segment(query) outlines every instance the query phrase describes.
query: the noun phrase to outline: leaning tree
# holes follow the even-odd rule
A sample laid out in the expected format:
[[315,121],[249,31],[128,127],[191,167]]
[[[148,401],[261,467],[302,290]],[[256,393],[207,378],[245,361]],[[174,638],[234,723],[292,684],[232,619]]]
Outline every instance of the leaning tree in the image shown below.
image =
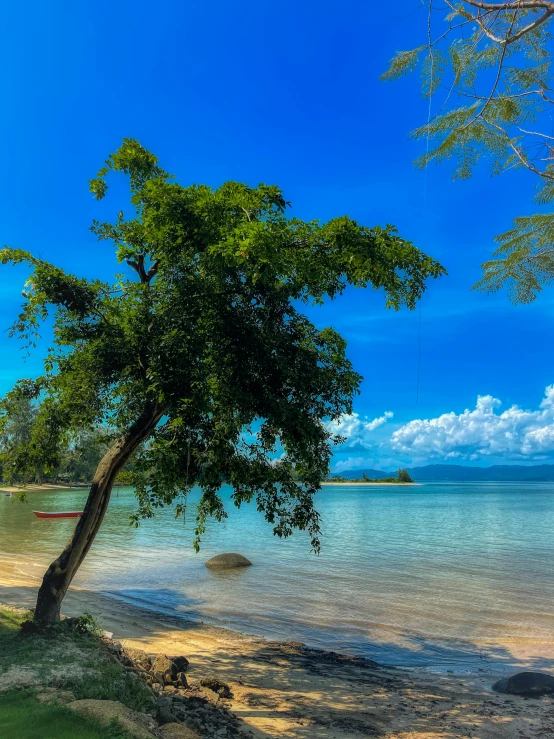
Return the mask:
[[84,510],[66,547],[48,569],[39,590],[34,619],[41,623],[59,620],[62,598],[95,539],[107,508],[115,475],[134,454],[133,481],[138,502],[134,523],[175,501],[177,516],[184,514],[187,493],[197,484],[203,493],[197,507],[196,548],[209,516],[221,521],[226,514],[219,490],[224,482],[232,485],[235,506],[254,500],[277,536],[288,537],[295,528],[309,531],[313,548],[318,551],[320,528],[313,498],[327,472],[334,438],[323,423],[352,411],[352,399],[361,379],[345,356],[345,342],[332,328],[317,329],[301,311],[301,305],[339,296],[347,285],[385,289],[387,306],[413,308],[425,288],[425,280],[443,275],[443,267],[397,235],[393,227],[367,229],[345,216],[323,224],[286,216],[287,203],[278,187],[227,182],[215,190],[205,185],[181,186],[159,166],[156,158],[136,141],[128,138],[89,184],[97,200],[106,196],[108,172],[125,173],[129,179],[133,216],[127,220],[121,211],[113,223],[93,222],[92,230],[99,239],[113,241],[118,261],[127,264],[134,279],[119,274],[113,284],[76,277],[22,250],[6,249],[0,252],[2,263],[27,263],[32,269],[24,294],[25,302],[11,333],[35,345],[41,322],[53,311],[54,345],[46,357],[44,375],[34,382],[39,403],[26,455],[20,464],[54,468],[63,437],[87,427],[110,426],[114,443],[98,465]]
[[[413,132],[414,137],[423,140],[423,152],[416,163],[424,169],[430,162],[455,161],[454,178],[468,178],[481,159],[488,159],[492,174],[500,174],[516,168],[528,171],[537,177],[536,203],[548,206],[554,199],[554,132],[552,121],[554,94],[550,51],[552,44],[550,25],[554,16],[554,2],[550,0],[511,0],[504,2],[437,0],[425,0],[427,16],[420,44],[413,49],[397,52],[382,79],[392,80],[419,69],[423,93],[429,102],[429,120]],[[554,283],[554,213],[542,210],[533,215],[516,217],[512,229],[498,236],[494,258],[483,265],[484,275],[477,287],[491,293],[507,285],[512,302],[531,302],[544,286]],[[513,197],[514,208],[519,207],[520,198]]]

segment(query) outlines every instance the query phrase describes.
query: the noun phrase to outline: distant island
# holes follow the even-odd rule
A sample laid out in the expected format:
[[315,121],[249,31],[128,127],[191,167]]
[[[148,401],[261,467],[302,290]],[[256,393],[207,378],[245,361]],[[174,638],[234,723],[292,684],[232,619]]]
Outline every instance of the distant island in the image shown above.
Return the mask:
[[[459,465],[436,464],[409,468],[405,471],[413,482],[554,482],[554,465],[550,464],[532,465],[495,465],[487,467],[474,467]],[[369,481],[388,481],[392,473],[380,470],[370,469],[347,470],[340,473],[331,473],[326,481],[360,482],[365,478]]]
[[406,469],[398,469],[396,476],[387,476],[375,478],[370,478],[363,472],[360,478],[354,477],[341,477],[340,475],[332,474],[327,477],[324,482],[329,483],[370,483],[377,484],[381,483],[388,484],[413,484],[414,481]]

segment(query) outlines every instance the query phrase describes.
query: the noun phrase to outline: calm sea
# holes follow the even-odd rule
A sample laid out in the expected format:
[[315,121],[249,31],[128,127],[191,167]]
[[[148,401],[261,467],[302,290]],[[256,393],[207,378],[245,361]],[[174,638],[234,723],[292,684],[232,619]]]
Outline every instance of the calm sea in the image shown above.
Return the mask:
[[[228,502],[229,520],[223,525],[211,525],[198,556],[191,548],[195,494],[191,495],[188,522],[175,521],[169,509],[135,529],[128,527],[129,516],[136,510],[132,489],[115,490],[103,527],[75,583],[153,609],[276,639],[300,640],[313,646],[365,655],[388,664],[437,667],[517,662],[513,654],[528,651],[537,656],[536,666],[552,666],[553,662],[539,655],[552,655],[554,640],[554,484],[427,484],[416,487],[325,487],[317,499],[323,519],[324,538],[321,556],[312,555],[307,537],[300,533],[285,541],[276,539],[253,505],[238,511]],[[74,521],[38,520],[31,510],[75,510],[83,507],[86,490],[30,494],[26,504],[0,496],[0,555],[20,554],[46,564],[59,552],[74,526]],[[203,566],[207,558],[224,551],[240,552],[252,560],[254,567],[215,575]]]

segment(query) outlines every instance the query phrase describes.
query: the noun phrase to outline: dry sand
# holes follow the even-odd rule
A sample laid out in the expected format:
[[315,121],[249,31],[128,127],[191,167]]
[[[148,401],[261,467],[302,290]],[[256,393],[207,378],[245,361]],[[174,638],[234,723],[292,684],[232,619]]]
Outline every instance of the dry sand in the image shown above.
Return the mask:
[[89,486],[79,485],[70,486],[68,485],[44,483],[45,484],[32,484],[25,486],[4,485],[0,486],[0,493],[17,493],[40,492],[45,492],[53,490],[66,490]]
[[[198,623],[152,613],[87,590],[72,588],[64,602],[64,614],[76,616],[87,610],[99,619],[107,630],[126,645],[156,652],[185,655],[190,661],[189,676],[194,681],[214,672],[231,684],[234,696],[230,710],[245,721],[257,739],[358,739],[362,737],[381,736],[391,739],[514,739],[554,737],[554,700],[547,698],[531,700],[494,694],[489,690],[499,673],[480,671],[471,675],[433,674],[380,667],[369,661],[304,648],[296,643],[277,643]],[[0,560],[0,602],[28,608],[34,604],[38,582],[45,565],[3,556]]]

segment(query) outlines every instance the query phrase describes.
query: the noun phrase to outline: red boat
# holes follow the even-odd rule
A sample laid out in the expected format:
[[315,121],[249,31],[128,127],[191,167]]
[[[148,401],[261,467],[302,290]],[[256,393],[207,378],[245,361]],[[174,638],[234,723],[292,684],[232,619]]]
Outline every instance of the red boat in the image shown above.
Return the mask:
[[34,515],[39,518],[76,518],[81,516],[83,512],[82,511],[72,512],[45,512],[33,511]]

